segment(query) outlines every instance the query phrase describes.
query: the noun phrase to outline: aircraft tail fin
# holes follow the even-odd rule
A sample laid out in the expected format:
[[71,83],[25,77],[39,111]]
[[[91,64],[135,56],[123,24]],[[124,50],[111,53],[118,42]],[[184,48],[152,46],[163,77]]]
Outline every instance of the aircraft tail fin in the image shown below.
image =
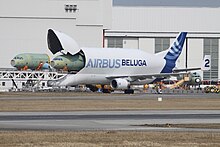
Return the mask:
[[164,59],[166,60],[166,64],[162,71],[160,72],[163,73],[171,73],[173,69],[176,65],[176,61],[180,55],[182,51],[183,46],[186,38],[187,32],[183,32],[179,33],[179,34],[171,45],[166,51],[164,55]]
[[169,48],[167,53],[164,58],[164,59],[172,61],[176,61],[181,53],[182,51],[183,46],[186,38],[187,33],[185,32],[181,32],[176,38],[172,44]]

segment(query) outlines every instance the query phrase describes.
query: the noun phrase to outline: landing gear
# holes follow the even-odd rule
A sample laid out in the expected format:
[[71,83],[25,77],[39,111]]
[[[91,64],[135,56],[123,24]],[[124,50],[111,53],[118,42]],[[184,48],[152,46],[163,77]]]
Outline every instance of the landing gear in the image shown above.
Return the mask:
[[96,86],[90,85],[86,85],[86,87],[87,87],[93,92],[99,91],[98,90],[98,88]]
[[111,93],[113,91],[110,89],[104,89],[103,87],[102,92],[105,93]]
[[126,89],[125,91],[124,89],[124,94],[134,94],[134,90],[132,89]]

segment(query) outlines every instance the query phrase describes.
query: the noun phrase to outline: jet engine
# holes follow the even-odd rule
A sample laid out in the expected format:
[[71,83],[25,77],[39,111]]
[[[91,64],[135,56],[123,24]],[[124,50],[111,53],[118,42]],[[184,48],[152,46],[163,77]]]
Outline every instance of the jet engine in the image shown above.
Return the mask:
[[193,85],[201,84],[201,77],[198,73],[194,72],[195,73],[191,73],[191,77],[190,84]]
[[130,82],[129,82],[125,79],[120,78],[112,80],[110,84],[112,88],[117,89],[129,89],[130,87]]

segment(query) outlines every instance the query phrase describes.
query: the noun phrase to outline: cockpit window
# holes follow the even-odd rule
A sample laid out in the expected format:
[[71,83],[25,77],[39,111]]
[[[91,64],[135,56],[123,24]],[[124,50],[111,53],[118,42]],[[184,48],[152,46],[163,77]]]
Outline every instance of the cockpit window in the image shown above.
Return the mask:
[[56,60],[61,61],[64,59],[60,58],[55,58],[52,60]]
[[16,56],[16,57],[13,58],[15,59],[23,60],[23,57]]

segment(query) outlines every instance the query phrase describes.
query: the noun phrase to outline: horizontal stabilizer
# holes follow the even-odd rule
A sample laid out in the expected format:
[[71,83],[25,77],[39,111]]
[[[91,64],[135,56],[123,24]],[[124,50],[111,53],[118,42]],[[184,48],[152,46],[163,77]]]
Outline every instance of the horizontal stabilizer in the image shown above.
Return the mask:
[[185,69],[174,69],[173,72],[185,72],[197,70],[201,70],[201,68],[187,68]]
[[205,71],[210,70],[211,66],[210,68],[211,64],[211,56],[209,55],[205,55],[203,61],[202,62],[202,66],[200,67],[192,68],[178,69],[174,69],[173,72],[185,72],[197,70],[201,70]]

